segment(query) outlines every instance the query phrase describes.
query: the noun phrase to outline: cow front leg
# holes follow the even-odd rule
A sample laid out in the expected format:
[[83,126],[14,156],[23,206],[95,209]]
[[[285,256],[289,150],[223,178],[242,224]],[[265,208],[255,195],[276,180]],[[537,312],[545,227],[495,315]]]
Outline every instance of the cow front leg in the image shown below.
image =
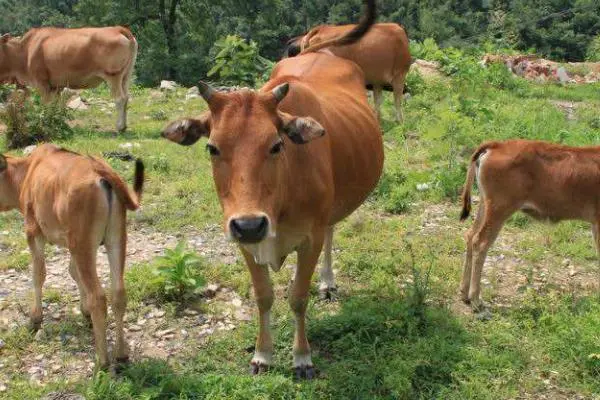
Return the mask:
[[308,304],[311,279],[315,269],[323,244],[323,236],[321,233],[319,237],[313,237],[312,243],[304,246],[298,251],[298,265],[296,270],[294,282],[289,297],[289,303],[291,308],[295,315],[296,323],[293,350],[293,365],[297,379],[313,379],[315,376],[315,370],[312,362],[310,345],[306,336],[306,328],[305,324],[306,310]]
[[255,352],[251,362],[250,373],[254,375],[267,371],[272,363],[273,353],[273,345],[270,324],[270,314],[274,298],[273,288],[270,279],[268,267],[256,264],[252,255],[243,250],[242,251],[251,275],[258,311],[259,330],[255,346]]
[[34,297],[31,309],[30,316],[31,330],[38,330],[41,326],[43,317],[42,314],[42,288],[45,281],[46,274],[45,257],[44,251],[45,241],[41,235],[28,234],[27,237],[28,244],[32,255],[32,276],[34,293]]
[[335,300],[337,289],[335,282],[335,279],[332,267],[332,262],[333,238],[334,226],[327,227],[324,243],[323,254],[323,262],[320,271],[320,277],[319,292],[321,300],[327,300],[331,301]]

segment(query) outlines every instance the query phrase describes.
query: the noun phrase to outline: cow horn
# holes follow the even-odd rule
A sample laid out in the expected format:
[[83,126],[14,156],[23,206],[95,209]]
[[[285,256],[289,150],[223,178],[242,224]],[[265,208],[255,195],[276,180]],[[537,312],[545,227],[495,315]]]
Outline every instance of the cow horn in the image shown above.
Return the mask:
[[199,81],[198,85],[200,94],[204,99],[206,102],[210,104],[211,99],[216,92],[216,90],[206,83],[202,81]]
[[286,83],[279,85],[272,90],[272,93],[278,103],[282,101],[285,98],[289,91],[289,83],[286,82]]

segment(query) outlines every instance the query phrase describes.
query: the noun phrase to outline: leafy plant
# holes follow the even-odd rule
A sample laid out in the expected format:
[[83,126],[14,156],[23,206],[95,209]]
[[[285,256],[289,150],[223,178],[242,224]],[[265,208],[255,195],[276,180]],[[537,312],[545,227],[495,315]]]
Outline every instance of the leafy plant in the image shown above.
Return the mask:
[[589,61],[596,62],[600,62],[600,35],[597,35],[590,43],[587,49],[586,59]]
[[181,301],[198,292],[198,290],[205,286],[206,282],[201,270],[204,264],[203,259],[193,252],[186,250],[186,246],[184,242],[179,242],[175,249],[167,249],[165,255],[157,258],[154,273],[159,283],[163,289],[166,297]]
[[243,84],[253,86],[257,77],[262,75],[272,67],[273,63],[265,58],[260,56],[257,43],[253,41],[247,41],[236,35],[229,35],[215,42],[212,52],[216,53],[213,59],[214,65],[207,75],[212,77],[217,75],[222,82],[228,84]]
[[71,110],[66,107],[67,95],[58,96],[48,104],[43,104],[38,95],[28,96],[20,91],[15,91],[10,96],[4,109],[0,114],[0,120],[6,124],[6,144],[9,149],[22,148],[40,142],[50,142],[56,140],[63,140],[69,138],[73,132],[68,122],[72,117]]

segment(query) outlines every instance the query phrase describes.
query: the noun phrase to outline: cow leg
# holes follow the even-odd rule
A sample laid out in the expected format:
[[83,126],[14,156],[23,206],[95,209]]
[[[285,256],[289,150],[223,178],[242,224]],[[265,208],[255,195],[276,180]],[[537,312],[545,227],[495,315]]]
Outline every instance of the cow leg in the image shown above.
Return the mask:
[[304,246],[298,250],[298,264],[294,281],[289,298],[289,303],[291,308],[295,315],[296,323],[293,350],[293,363],[295,370],[296,378],[302,378],[311,379],[315,377],[315,370],[312,362],[310,346],[306,336],[305,319],[306,309],[308,304],[311,279],[315,269],[323,244],[324,239],[322,233],[319,237],[313,236],[313,242]]
[[334,227],[331,226],[327,228],[325,236],[323,254],[323,263],[320,270],[320,281],[319,290],[321,299],[326,300],[335,300],[335,292],[337,291],[332,265],[332,247]]
[[90,312],[92,321],[96,351],[97,363],[98,367],[105,368],[109,365],[108,359],[106,330],[106,316],[107,312],[106,305],[106,298],[96,272],[96,257],[97,249],[93,246],[79,242],[77,247],[70,247],[71,256],[75,258],[78,275],[86,293],[87,307]]
[[511,211],[493,206],[490,202],[486,202],[482,221],[479,228],[473,236],[472,241],[472,247],[474,255],[473,268],[472,272],[468,298],[474,311],[478,311],[482,310],[484,306],[480,298],[480,285],[483,265],[489,249],[494,242],[503,225],[505,220],[512,214],[512,209]]
[[118,114],[117,119],[116,128],[117,132],[124,132],[126,128],[126,111],[127,107],[128,99],[126,92],[123,85],[123,76],[120,75],[115,77],[110,77],[107,81],[111,89],[111,95],[115,102],[117,113]]
[[403,122],[403,114],[402,110],[403,96],[405,81],[406,74],[401,74],[394,78],[392,83],[394,94],[394,99],[396,111],[396,119],[399,123]]
[[272,363],[273,347],[270,324],[270,314],[274,298],[273,288],[270,279],[268,267],[256,264],[252,255],[243,250],[242,251],[251,275],[254,291],[259,313],[259,331],[256,342],[254,355],[251,361],[251,374],[255,375],[266,371]]
[[71,257],[69,267],[69,272],[71,276],[77,284],[79,290],[80,296],[80,309],[82,313],[86,319],[90,319],[90,313],[87,307],[87,301],[85,289],[80,280],[78,273],[77,266],[75,262],[74,257]]
[[127,300],[124,282],[124,274],[126,250],[126,223],[125,210],[119,201],[115,201],[112,208],[109,222],[105,239],[105,245],[110,266],[111,280],[112,304],[111,305],[115,319],[115,328],[116,340],[114,352],[114,357],[117,362],[126,362],[128,359],[128,351],[126,342],[124,336],[124,318]]
[[377,85],[373,84],[373,90],[374,106],[377,118],[380,123],[381,123],[382,119],[381,110],[383,99],[383,89],[381,85]]
[[482,220],[484,212],[485,203],[482,198],[480,205],[472,227],[465,233],[466,250],[461,284],[461,298],[465,303],[469,303],[469,293],[472,270],[473,252],[473,236],[478,230]]
[[594,243],[597,252],[597,256],[599,257],[598,263],[600,264],[600,220],[599,222],[593,223],[592,226],[592,231]]
[[46,274],[45,256],[44,252],[45,242],[43,236],[39,235],[28,234],[27,237],[28,244],[32,255],[32,270],[34,297],[30,314],[31,330],[38,330],[41,326],[43,317],[42,314],[42,288],[45,280]]

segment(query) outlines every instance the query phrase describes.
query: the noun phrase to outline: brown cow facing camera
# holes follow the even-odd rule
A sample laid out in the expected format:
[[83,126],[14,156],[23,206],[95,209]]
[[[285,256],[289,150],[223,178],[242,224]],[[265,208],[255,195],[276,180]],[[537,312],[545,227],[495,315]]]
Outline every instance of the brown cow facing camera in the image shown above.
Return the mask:
[[0,155],[0,212],[18,208],[24,216],[25,232],[33,261],[33,276],[34,298],[30,316],[33,329],[38,329],[42,321],[42,288],[46,274],[44,246],[48,242],[67,248],[71,255],[69,271],[79,288],[82,313],[92,319],[98,366],[105,367],[109,364],[107,348],[106,327],[106,298],[96,271],[97,248],[104,243],[109,260],[111,277],[112,307],[116,324],[116,340],[114,355],[117,361],[127,360],[128,352],[123,333],[123,318],[126,307],[126,297],[123,277],[126,252],[126,210],[136,210],[139,206],[144,180],[144,168],[140,159],[136,163],[133,193],[121,179],[103,160],[77,154],[47,143],[34,150],[30,156],[21,158]]
[[480,193],[480,205],[473,225],[464,236],[467,244],[461,287],[462,300],[473,305],[474,310],[480,310],[483,304],[480,299],[480,286],[482,270],[488,250],[492,245],[506,220],[519,209],[534,218],[556,222],[563,220],[580,220],[590,222],[596,248],[600,253],[600,195],[600,147],[573,147],[538,141],[520,140],[509,140],[504,142],[488,142],[481,145],[472,156],[463,193],[463,208],[461,220],[465,220],[471,212],[471,188],[476,178]]
[[117,26],[113,27],[65,29],[49,27],[31,29],[22,36],[16,37],[6,34],[0,37],[0,80],[14,80],[19,83],[29,85],[39,90],[43,101],[48,102],[64,88],[79,89],[93,88],[106,81],[111,91],[111,96],[115,101],[118,114],[116,129],[120,132],[125,131],[127,124],[127,105],[129,97],[129,87],[137,55],[138,43],[128,28]]
[[[384,155],[381,134],[374,114],[368,103],[364,87],[364,74],[356,64],[326,52],[308,52],[300,56],[283,60],[276,65],[269,81],[258,91],[245,90],[229,93],[219,93],[205,84],[200,84],[200,91],[211,110],[198,117],[175,121],[165,128],[163,135],[170,140],[183,145],[191,145],[203,137],[207,138],[207,148],[211,156],[213,177],[224,214],[224,230],[227,236],[238,244],[250,272],[259,313],[259,330],[251,366],[252,374],[263,372],[273,363],[273,345],[270,326],[270,312],[274,298],[268,267],[278,272],[289,253],[297,251],[298,263],[288,299],[297,320],[293,348],[293,363],[297,377],[310,379],[316,376],[306,332],[306,315],[311,279],[323,246],[331,246],[334,225],[357,209],[375,187],[381,175]],[[340,43],[359,40],[375,19],[374,0],[367,0],[368,12],[356,31],[341,39]],[[325,257],[322,275],[327,288],[335,287],[330,257]]]

